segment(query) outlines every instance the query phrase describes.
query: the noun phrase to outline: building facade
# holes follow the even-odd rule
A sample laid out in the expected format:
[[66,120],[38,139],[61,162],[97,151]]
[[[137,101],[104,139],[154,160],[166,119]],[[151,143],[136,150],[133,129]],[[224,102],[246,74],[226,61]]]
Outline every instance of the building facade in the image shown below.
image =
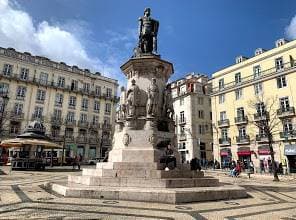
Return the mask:
[[286,166],[289,172],[296,172],[296,147],[295,143],[296,139],[295,124],[296,120],[295,115],[296,93],[296,68],[294,60],[296,59],[296,41],[289,42],[283,39],[276,40],[275,48],[267,51],[261,48],[256,49],[253,57],[249,58],[241,56],[236,58],[236,63],[219,71],[214,73],[211,81],[213,88],[211,95],[212,104],[213,120],[214,158],[221,162],[222,166],[227,166],[231,160],[239,160],[243,162],[247,165],[251,160],[254,164],[255,170],[259,172],[270,172],[270,153],[268,145],[268,139],[264,128],[256,126],[262,121],[267,119],[269,123],[273,125],[272,129],[273,145],[275,159],[277,163],[282,163],[285,169]]
[[187,162],[194,158],[211,160],[213,159],[212,150],[212,131],[211,124],[212,126],[211,117],[211,102],[209,94],[211,86],[208,83],[208,77],[200,74],[190,74],[183,78],[175,81],[171,83],[173,103],[175,115],[176,129],[178,149],[181,154],[182,162]]
[[34,56],[26,52],[22,53],[16,51],[12,48],[0,48],[0,90],[3,97],[9,97],[0,100],[1,112],[1,139],[14,137],[23,131],[29,122],[36,120],[42,121],[46,128],[46,134],[55,141],[65,146],[66,155],[81,154],[85,160],[95,157],[104,157],[105,153],[111,145],[112,131],[112,126],[115,119],[115,107],[117,100],[116,94],[118,85],[117,80],[111,79],[103,76],[98,72],[94,74],[87,69],[82,70],[76,66],[69,66],[62,62],[58,63],[50,60],[44,57]]

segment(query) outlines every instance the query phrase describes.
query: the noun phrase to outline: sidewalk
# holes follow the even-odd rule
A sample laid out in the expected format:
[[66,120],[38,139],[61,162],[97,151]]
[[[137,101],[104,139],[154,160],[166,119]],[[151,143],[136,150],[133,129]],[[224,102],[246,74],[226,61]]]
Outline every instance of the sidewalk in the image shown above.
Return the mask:
[[[226,176],[224,175],[228,176],[230,171],[228,170],[215,169],[217,170],[210,169],[206,169],[208,170],[203,170],[206,174],[215,175]],[[273,180],[273,175],[271,174],[267,174],[253,173],[255,174],[251,174],[250,177],[252,179],[268,179]],[[295,181],[296,183],[296,175],[294,174],[292,174],[287,175],[279,175],[279,177],[280,181],[284,180],[285,181]],[[240,178],[244,178],[249,179],[248,174],[244,172],[243,171],[240,175]]]

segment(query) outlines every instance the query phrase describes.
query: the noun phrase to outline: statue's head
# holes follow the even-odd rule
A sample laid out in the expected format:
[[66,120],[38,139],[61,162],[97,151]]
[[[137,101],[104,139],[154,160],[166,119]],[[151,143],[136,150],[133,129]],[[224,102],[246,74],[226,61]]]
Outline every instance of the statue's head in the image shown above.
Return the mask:
[[144,16],[149,17],[151,13],[151,9],[149,8],[145,8],[144,12]]
[[156,82],[156,78],[152,78],[152,83],[155,84]]
[[132,85],[135,85],[136,82],[135,79],[132,79],[131,83],[132,81]]
[[125,91],[125,87],[123,85],[121,88],[121,91]]

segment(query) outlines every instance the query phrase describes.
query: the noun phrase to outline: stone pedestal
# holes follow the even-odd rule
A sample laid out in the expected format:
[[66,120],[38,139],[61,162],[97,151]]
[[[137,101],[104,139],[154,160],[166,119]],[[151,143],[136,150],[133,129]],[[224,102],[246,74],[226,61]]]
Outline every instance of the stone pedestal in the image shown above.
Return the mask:
[[[240,198],[248,196],[243,188],[235,186],[222,186],[217,179],[209,177],[205,177],[203,172],[195,171],[190,170],[189,164],[180,164],[180,155],[176,148],[176,139],[172,119],[168,118],[163,113],[167,105],[164,100],[168,100],[166,96],[166,84],[168,79],[173,72],[173,65],[170,63],[161,59],[157,56],[150,55],[131,59],[121,67],[128,80],[126,92],[127,96],[122,98],[130,101],[126,106],[122,106],[121,110],[127,107],[127,111],[117,115],[128,115],[124,118],[119,118],[117,123],[113,140],[112,150],[109,153],[109,158],[107,163],[98,163],[95,169],[83,169],[82,176],[69,176],[68,183],[62,184],[50,183],[46,186],[65,196],[74,197],[116,199],[139,201],[159,202],[166,203],[176,203],[225,199]],[[166,164],[161,160],[164,154],[165,148],[169,142],[172,144],[177,163],[177,167],[173,170],[165,170]],[[151,90],[159,92],[153,96],[156,100],[157,106],[153,106],[153,112],[148,108],[149,90]]]

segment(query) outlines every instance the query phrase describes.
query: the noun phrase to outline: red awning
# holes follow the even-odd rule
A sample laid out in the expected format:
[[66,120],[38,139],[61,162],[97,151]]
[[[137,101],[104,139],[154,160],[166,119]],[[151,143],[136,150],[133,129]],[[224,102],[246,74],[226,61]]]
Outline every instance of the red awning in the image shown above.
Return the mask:
[[220,152],[220,156],[228,156],[230,154],[227,152]]
[[246,156],[251,155],[251,151],[239,151],[237,152],[238,156]]
[[260,149],[259,151],[258,149],[258,154],[261,155],[270,155],[270,150],[266,149]]

